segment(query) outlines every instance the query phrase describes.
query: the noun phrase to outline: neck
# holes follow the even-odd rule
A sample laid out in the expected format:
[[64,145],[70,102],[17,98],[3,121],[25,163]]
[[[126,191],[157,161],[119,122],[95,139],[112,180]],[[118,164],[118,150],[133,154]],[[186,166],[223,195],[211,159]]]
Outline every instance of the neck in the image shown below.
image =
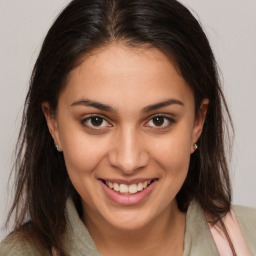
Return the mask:
[[88,214],[85,216],[86,222],[85,223],[101,255],[113,255],[111,256],[120,255],[134,255],[132,256],[141,255],[173,255],[177,256],[183,254],[185,227],[185,221],[186,215],[178,210],[176,200],[169,208],[159,216],[158,216],[145,226],[135,230],[125,230],[114,227],[108,223],[94,221]]

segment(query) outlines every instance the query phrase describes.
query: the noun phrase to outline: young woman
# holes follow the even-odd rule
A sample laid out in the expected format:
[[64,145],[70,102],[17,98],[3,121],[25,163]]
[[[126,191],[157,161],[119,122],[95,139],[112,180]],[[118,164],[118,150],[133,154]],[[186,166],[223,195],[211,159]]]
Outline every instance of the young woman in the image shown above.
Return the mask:
[[256,210],[245,208],[232,208],[230,183],[224,149],[223,112],[229,113],[219,83],[215,61],[207,39],[198,22],[184,6],[174,0],[74,0],[61,13],[47,34],[33,71],[30,88],[26,100],[16,162],[16,194],[10,214],[15,216],[15,229],[0,245],[0,256],[23,255],[217,255],[256,255]]

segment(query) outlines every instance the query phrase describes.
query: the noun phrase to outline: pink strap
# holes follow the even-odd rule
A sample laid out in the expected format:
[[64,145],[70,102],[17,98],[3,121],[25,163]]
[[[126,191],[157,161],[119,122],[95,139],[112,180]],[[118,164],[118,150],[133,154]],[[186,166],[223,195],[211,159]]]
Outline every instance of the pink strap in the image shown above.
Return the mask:
[[[236,254],[236,255],[241,256],[239,255],[248,256],[252,256],[249,249],[241,230],[239,224],[233,211],[232,210],[223,218],[223,222],[226,228],[234,247]],[[210,230],[218,250],[221,256],[233,256],[233,254],[227,239],[222,229],[214,225],[212,228],[209,224]]]
[[52,256],[59,256],[59,254],[55,248],[53,246],[52,248]]

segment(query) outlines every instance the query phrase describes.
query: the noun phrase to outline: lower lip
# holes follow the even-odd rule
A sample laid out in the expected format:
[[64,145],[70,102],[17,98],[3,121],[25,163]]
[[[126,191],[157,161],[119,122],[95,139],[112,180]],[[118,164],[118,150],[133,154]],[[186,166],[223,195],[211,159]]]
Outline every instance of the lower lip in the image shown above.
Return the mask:
[[150,194],[151,193],[153,188],[157,181],[158,180],[154,180],[153,182],[144,189],[134,194],[121,194],[108,187],[107,185],[102,182],[104,181],[100,181],[102,187],[105,193],[111,200],[120,205],[128,206],[131,205],[135,205],[140,203],[146,199]]

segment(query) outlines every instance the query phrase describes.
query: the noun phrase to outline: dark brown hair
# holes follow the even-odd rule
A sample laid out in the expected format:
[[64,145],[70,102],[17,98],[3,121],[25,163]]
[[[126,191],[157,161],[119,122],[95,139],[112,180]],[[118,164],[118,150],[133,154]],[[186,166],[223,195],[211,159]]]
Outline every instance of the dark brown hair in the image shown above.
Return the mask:
[[[231,192],[229,176],[224,147],[224,131],[223,110],[231,122],[229,114],[220,86],[216,64],[210,45],[199,23],[187,9],[176,0],[73,0],[60,14],[50,29],[43,43],[41,51],[34,67],[24,109],[23,118],[17,149],[16,166],[16,193],[9,217],[14,214],[16,222],[15,230],[21,229],[36,241],[42,247],[50,251],[53,246],[65,256],[61,238],[65,231],[65,205],[68,195],[72,196],[80,213],[79,202],[79,196],[70,182],[65,165],[63,155],[56,150],[45,120],[41,107],[42,102],[49,102],[52,110],[56,110],[59,92],[66,84],[70,72],[86,55],[99,47],[116,42],[132,47],[139,47],[150,46],[160,50],[175,61],[178,70],[194,92],[196,112],[203,99],[208,98],[210,101],[203,131],[198,143],[199,150],[192,154],[187,178],[177,196],[178,205],[181,211],[186,211],[190,201],[194,198],[199,202],[203,209],[211,215],[213,224],[230,210]],[[27,218],[31,219],[25,226],[24,223]]]

